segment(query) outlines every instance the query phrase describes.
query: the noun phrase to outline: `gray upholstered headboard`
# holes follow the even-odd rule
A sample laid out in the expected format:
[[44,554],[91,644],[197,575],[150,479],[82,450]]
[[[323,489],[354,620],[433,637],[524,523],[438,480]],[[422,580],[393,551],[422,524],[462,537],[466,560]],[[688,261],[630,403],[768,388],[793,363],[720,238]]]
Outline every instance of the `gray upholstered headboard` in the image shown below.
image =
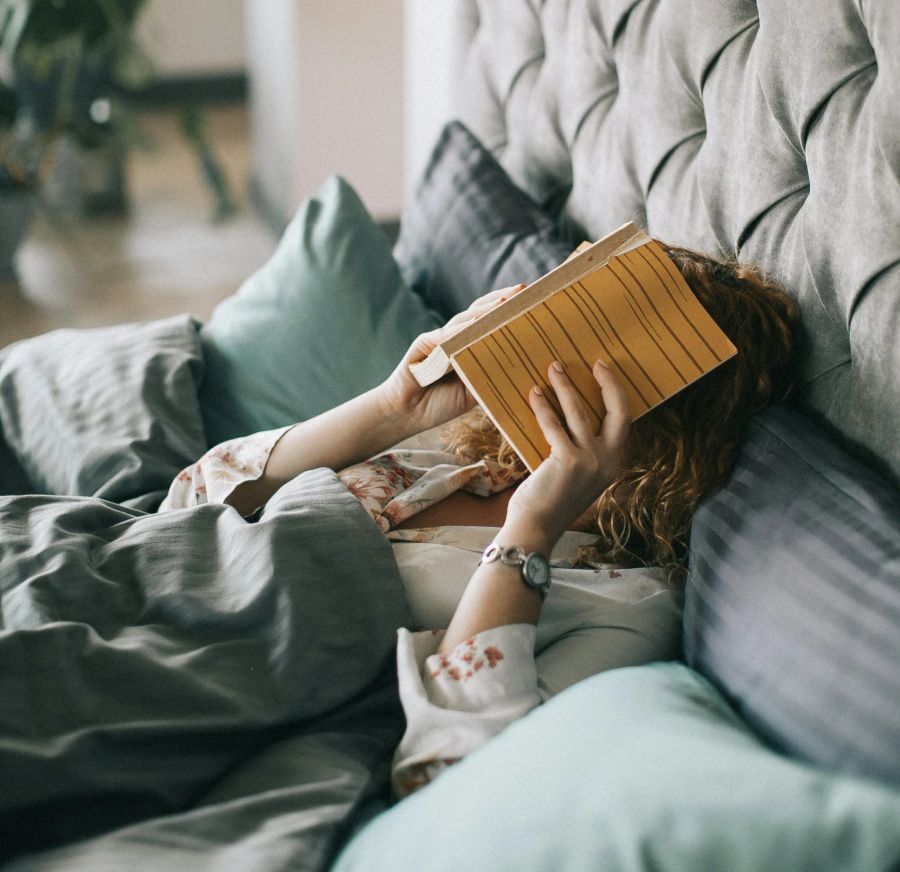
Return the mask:
[[454,0],[466,45],[456,113],[494,151],[516,182],[541,202],[552,201],[571,186],[564,213],[593,238],[632,219],[665,241],[756,262],[793,291],[801,302],[807,336],[802,405],[900,481],[900,2],[893,0],[492,0]]

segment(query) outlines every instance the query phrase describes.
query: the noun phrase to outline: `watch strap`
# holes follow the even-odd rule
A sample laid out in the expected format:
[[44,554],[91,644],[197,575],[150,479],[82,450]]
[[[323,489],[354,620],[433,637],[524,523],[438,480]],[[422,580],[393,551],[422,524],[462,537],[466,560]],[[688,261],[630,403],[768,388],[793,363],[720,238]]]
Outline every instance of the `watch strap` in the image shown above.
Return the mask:
[[[548,595],[550,586],[549,563],[546,557],[538,552],[527,553],[521,546],[504,546],[494,541],[484,551],[477,565],[479,565],[498,561],[506,565],[518,568],[523,582],[526,586],[539,592],[542,600]],[[541,562],[546,569],[547,579],[542,582],[536,582],[529,574],[526,569],[526,564],[533,560]]]

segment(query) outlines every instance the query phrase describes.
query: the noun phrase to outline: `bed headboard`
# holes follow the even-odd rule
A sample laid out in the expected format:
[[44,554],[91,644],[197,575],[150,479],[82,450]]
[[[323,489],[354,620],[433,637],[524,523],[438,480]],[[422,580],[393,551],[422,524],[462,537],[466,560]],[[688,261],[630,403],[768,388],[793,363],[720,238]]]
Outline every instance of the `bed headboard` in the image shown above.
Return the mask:
[[542,203],[565,199],[565,215],[593,238],[630,219],[666,241],[755,262],[788,287],[801,302],[807,336],[801,405],[844,437],[847,443],[900,481],[900,50],[900,3],[863,0],[569,0],[454,0],[465,46],[455,113],[493,150],[515,181]]

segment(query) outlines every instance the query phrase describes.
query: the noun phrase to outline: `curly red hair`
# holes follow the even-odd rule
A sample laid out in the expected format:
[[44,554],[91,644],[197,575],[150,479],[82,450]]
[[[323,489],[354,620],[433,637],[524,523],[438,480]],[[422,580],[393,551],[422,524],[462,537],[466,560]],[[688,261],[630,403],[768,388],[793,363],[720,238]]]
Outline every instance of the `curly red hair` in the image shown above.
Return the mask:
[[[580,552],[581,563],[609,562],[629,566],[652,565],[664,567],[673,582],[683,579],[692,517],[702,497],[724,484],[737,458],[749,419],[768,405],[786,400],[794,384],[799,330],[799,311],[796,302],[777,284],[753,267],[735,262],[718,261],[692,250],[662,245],[704,307],[739,350],[736,356],[634,422],[629,437],[629,461],[621,475],[606,488],[597,501],[593,528],[599,535],[596,545]],[[527,474],[518,457],[483,412],[453,422],[445,433],[448,448],[467,461],[488,456],[521,475]]]

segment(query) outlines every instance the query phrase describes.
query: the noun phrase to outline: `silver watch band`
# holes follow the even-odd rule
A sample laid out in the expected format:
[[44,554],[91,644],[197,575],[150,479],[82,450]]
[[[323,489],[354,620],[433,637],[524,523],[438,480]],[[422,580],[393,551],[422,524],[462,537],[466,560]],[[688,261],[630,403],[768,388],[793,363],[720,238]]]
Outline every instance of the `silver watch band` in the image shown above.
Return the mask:
[[515,566],[522,566],[527,555],[525,550],[519,546],[503,546],[496,542],[489,545],[483,553],[479,563],[490,563],[498,560],[506,565]]
[[495,542],[486,547],[477,565],[485,564],[498,561],[506,565],[518,568],[523,582],[529,589],[537,590],[543,600],[548,595],[550,586],[550,573],[549,562],[545,556],[537,552],[528,553],[520,546],[504,546],[499,543]]

